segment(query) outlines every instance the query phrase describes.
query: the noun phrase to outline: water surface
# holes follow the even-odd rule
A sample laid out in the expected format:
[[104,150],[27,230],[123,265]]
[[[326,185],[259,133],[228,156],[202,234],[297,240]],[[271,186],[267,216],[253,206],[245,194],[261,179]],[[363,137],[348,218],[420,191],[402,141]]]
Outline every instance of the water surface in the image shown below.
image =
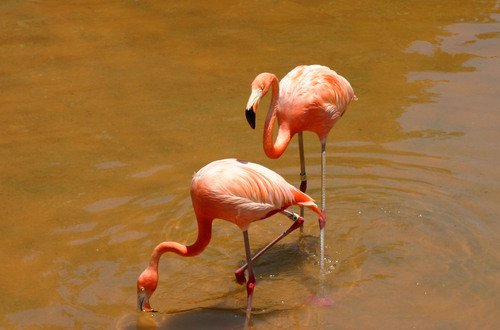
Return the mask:
[[[269,100],[262,101],[255,132],[248,127],[243,112],[254,76],[266,70],[282,77],[296,65],[317,63],[329,66],[349,79],[359,98],[330,134],[327,152],[327,260],[326,293],[335,302],[331,308],[318,308],[306,302],[319,288],[316,217],[308,212],[304,232],[285,239],[256,265],[257,282],[253,328],[497,328],[500,322],[498,217],[500,194],[499,147],[499,42],[498,3],[494,1],[391,2],[369,1],[329,2],[263,1],[154,3],[143,1],[88,1],[78,4],[53,1],[4,1],[0,6],[0,151],[1,261],[1,291],[6,299],[0,307],[0,324],[6,327],[127,328],[155,326],[169,328],[243,328],[246,290],[233,281],[233,273],[245,256],[239,228],[216,220],[211,245],[197,258],[164,255],[160,267],[160,284],[151,302],[160,312],[153,316],[135,311],[135,280],[147,263],[152,248],[163,239],[191,243],[197,234],[188,188],[192,174],[211,160],[234,156],[266,165],[284,176],[290,183],[298,184],[298,148],[295,139],[280,160],[267,160],[262,149],[262,125]],[[320,145],[315,135],[305,133],[309,194],[319,201]],[[250,228],[253,249],[262,247],[289,225],[285,217],[275,216]]]

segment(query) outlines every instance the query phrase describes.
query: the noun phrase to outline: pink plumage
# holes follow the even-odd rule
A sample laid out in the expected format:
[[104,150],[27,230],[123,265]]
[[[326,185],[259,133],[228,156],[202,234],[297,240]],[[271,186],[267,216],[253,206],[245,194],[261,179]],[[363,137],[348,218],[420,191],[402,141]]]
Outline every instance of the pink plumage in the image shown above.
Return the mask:
[[[287,74],[279,83],[279,96],[275,110],[279,124],[289,124],[291,138],[295,134],[301,131],[311,131],[317,134],[320,140],[325,139],[338,118],[340,118],[346,110],[351,101],[356,99],[353,89],[346,79],[327,67],[318,65],[312,65],[308,66],[298,66]],[[272,141],[266,141],[267,144]]]
[[[277,158],[281,156],[295,134],[305,131],[310,131],[316,133],[322,143],[326,143],[326,139],[331,129],[339,118],[343,115],[352,101],[357,99],[349,82],[328,67],[319,65],[303,65],[295,68],[291,71],[278,83],[277,77],[271,73],[262,73],[257,76],[252,83],[252,92],[246,107],[247,118],[251,126],[255,128],[255,113],[258,107],[260,99],[266,95],[270,88],[272,93],[271,102],[264,126],[263,144],[266,155],[271,158]],[[278,123],[278,134],[275,141],[273,141],[273,127],[277,119]]]
[[292,205],[301,205],[309,207],[321,216],[320,211],[312,199],[290,184],[277,173],[258,164],[234,159],[225,159],[212,162],[201,169],[193,176],[191,187],[191,195],[194,209],[197,215],[204,217],[223,219],[234,223],[239,226],[241,230],[246,230],[251,222],[263,219]]
[[[278,158],[283,154],[294,135],[298,133],[300,162],[301,171],[300,175],[301,181],[300,190],[305,192],[307,188],[307,183],[302,132],[307,131],[315,132],[321,143],[321,209],[323,215],[320,222],[320,269],[322,274],[324,269],[324,228],[326,216],[326,145],[328,134],[339,118],[343,116],[352,101],[357,99],[349,82],[344,78],[326,66],[316,65],[303,65],[295,68],[291,71],[278,83],[277,77],[271,73],[260,73],[251,84],[252,91],[246,106],[245,115],[251,127],[255,128],[256,112],[260,101],[271,88],[272,95],[264,126],[263,143],[265,154],[270,158]],[[275,141],[273,137],[273,130],[276,120],[278,124],[278,132]]]
[[[305,219],[285,209],[293,205],[306,206],[321,216],[321,212],[310,197],[288,183],[278,174],[260,165],[235,159],[225,159],[211,162],[194,174],[191,185],[191,196],[198,226],[198,235],[196,241],[188,246],[175,242],[168,241],[160,243],[154,248],[147,268],[142,272],[137,281],[137,303],[140,310],[149,312],[153,311],[149,303],[149,299],[156,289],[158,284],[158,268],[160,257],[167,252],[171,252],[184,256],[195,256],[202,252],[210,242],[212,229],[212,223],[215,218],[226,220],[235,224],[243,231],[247,264],[235,271],[236,280],[240,283],[247,282],[247,323],[250,317],[255,279],[252,268],[252,262],[273,245],[294,230],[300,227]],[[252,222],[265,219],[279,211],[295,221],[288,230],[282,234],[252,258],[250,254],[250,248],[247,229]],[[249,280],[245,280],[244,271],[248,268]]]

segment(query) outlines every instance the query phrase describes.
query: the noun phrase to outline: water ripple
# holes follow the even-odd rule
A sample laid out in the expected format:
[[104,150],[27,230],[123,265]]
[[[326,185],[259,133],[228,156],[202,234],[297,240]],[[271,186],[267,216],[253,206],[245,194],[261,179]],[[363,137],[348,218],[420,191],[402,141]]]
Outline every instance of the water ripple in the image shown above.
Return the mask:
[[122,206],[126,204],[135,198],[135,196],[124,196],[122,197],[117,197],[105,199],[95,202],[84,207],[84,210],[91,212],[99,212],[116,208]]

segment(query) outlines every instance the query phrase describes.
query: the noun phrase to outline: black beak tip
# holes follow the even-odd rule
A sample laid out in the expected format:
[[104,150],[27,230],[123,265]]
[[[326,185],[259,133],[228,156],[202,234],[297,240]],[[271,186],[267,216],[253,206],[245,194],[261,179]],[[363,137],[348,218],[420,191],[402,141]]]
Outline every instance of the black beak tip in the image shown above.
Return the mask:
[[246,118],[248,122],[252,129],[255,129],[256,116],[254,111],[253,110],[252,106],[251,108],[245,110],[245,112]]

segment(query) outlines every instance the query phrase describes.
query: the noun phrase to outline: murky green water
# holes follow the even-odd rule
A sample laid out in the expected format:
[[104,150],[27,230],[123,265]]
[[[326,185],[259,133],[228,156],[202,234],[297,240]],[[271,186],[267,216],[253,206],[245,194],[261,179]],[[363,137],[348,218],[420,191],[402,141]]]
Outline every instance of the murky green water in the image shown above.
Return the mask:
[[[0,4],[0,127],[1,287],[0,325],[9,328],[127,328],[155,326],[176,329],[243,328],[246,290],[233,281],[233,271],[245,257],[240,229],[222,221],[215,221],[213,239],[206,251],[195,259],[164,255],[160,267],[160,285],[151,302],[161,312],[151,316],[135,310],[135,280],[147,263],[152,247],[166,239],[189,244],[197,235],[189,194],[190,175],[213,159],[236,157],[264,164],[298,185],[298,148],[295,139],[280,160],[267,160],[262,149],[263,110],[254,132],[247,125],[243,112],[254,76],[267,70],[281,77],[298,64],[326,64],[349,79],[359,98],[330,134],[328,147],[327,240],[328,273],[325,285],[334,307],[321,309],[305,302],[318,289],[317,218],[309,212],[303,236],[295,234],[276,247],[256,266],[257,280],[253,325],[254,329],[411,328],[496,328],[500,323],[499,185],[499,44],[498,1],[387,2],[373,1],[328,2],[324,1],[250,1],[157,3],[149,1],[86,1],[78,4],[59,1],[5,1]],[[305,134],[310,195],[319,200],[320,144],[314,135]],[[249,233],[256,250],[288,227],[288,219],[278,216],[252,226]]]

